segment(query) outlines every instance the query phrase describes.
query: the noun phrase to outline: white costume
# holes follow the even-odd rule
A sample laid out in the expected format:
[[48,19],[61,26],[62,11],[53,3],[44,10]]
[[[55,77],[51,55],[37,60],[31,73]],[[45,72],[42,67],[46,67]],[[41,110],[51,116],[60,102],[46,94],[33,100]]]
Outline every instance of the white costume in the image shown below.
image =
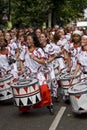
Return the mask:
[[[55,75],[55,73],[53,65],[53,60],[51,63],[47,63],[47,67],[48,67],[50,71],[50,75],[52,82],[52,86],[51,91],[52,89],[52,95],[53,97],[57,97],[57,90],[58,86],[57,81]],[[47,44],[43,49],[44,49],[46,59],[48,60],[51,55],[55,55],[55,52],[53,46],[51,44]]]
[[[70,42],[65,38],[61,38],[57,43],[58,47],[59,45],[62,51],[62,47],[67,53],[69,50],[69,46],[68,42]],[[63,69],[67,67],[67,63],[64,62],[65,58],[64,54],[62,52],[61,56],[63,57],[63,60],[60,59],[60,70],[65,70]],[[66,56],[66,58],[67,58],[67,57]]]
[[6,74],[7,71],[11,69],[8,63],[8,54],[2,54],[0,51],[0,68],[3,73]]
[[76,69],[77,61],[77,56],[81,51],[81,46],[79,47],[74,46],[74,43],[70,43],[69,50],[70,55],[71,53],[71,66],[72,64],[71,71],[72,71]]
[[61,70],[65,68],[65,65],[63,57],[61,57],[61,54],[57,54],[61,52],[61,47],[52,43],[50,43],[52,46],[54,50],[55,54],[55,56],[60,56],[60,58],[56,58],[55,61],[56,64],[59,65],[59,70]]
[[13,42],[9,44],[8,45],[7,47],[9,51],[9,56],[12,57],[10,58],[15,60],[15,63],[13,63],[10,65],[12,74],[14,75],[14,77],[18,79],[18,75],[17,64],[15,57],[16,53],[15,54],[15,49],[17,49],[18,48],[16,43],[14,42]]
[[42,49],[40,48],[36,48],[32,53],[30,52],[29,51],[27,47],[24,49],[23,50],[20,55],[20,59],[25,62],[24,63],[25,69],[27,69],[28,73],[34,73],[36,76],[38,80],[39,78],[39,81],[40,85],[45,84],[46,84],[46,80],[42,72],[41,73],[43,66],[43,65],[30,58],[30,55],[34,55],[35,57],[39,59],[43,57],[44,57],[44,53]]

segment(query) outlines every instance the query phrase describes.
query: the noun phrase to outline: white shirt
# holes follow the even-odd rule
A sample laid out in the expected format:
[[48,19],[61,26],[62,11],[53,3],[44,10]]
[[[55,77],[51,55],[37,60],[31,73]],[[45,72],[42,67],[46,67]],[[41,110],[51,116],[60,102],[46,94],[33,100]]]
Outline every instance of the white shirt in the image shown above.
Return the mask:
[[39,70],[43,65],[30,58],[30,54],[31,56],[32,54],[39,59],[43,57],[45,57],[43,50],[40,48],[36,48],[31,54],[29,51],[27,47],[24,49],[23,50],[20,55],[20,59],[24,61],[24,63],[25,67],[29,68],[30,72],[35,73],[37,73]]
[[75,70],[77,63],[77,56],[81,51],[81,46],[77,47],[74,46],[74,43],[70,43],[69,47],[69,51],[71,55],[71,58],[72,70]]

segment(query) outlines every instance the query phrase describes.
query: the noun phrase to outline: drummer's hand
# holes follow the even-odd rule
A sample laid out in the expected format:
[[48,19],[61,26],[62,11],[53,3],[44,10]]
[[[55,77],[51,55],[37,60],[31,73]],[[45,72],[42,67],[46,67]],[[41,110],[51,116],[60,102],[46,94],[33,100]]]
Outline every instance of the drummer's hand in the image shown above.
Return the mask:
[[67,72],[71,72],[71,67],[68,67],[68,68]]
[[72,75],[73,79],[74,78],[76,77],[76,73],[75,71]]
[[22,69],[19,71],[19,72],[21,76],[24,72],[24,69]]
[[33,59],[36,57],[32,54],[31,56],[30,54],[30,58]]

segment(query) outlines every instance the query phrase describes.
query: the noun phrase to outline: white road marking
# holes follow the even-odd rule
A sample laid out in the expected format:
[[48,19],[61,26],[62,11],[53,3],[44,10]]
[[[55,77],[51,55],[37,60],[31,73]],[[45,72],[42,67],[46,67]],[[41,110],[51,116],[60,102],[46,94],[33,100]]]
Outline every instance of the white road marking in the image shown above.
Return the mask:
[[66,107],[61,107],[54,120],[49,129],[50,130],[56,130],[57,127],[60,121],[60,120],[64,113],[66,109]]

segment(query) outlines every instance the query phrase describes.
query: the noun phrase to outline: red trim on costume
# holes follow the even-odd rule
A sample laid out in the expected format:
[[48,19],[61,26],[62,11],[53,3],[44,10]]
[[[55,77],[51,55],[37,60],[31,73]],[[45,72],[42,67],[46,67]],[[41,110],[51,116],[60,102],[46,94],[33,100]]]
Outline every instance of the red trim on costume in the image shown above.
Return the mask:
[[24,62],[24,60],[20,59],[20,61]]
[[73,47],[77,49],[77,48],[81,46],[73,45]]
[[30,50],[28,47],[28,51],[31,53],[35,52],[33,51],[37,49],[35,48],[32,49],[34,50]]
[[82,65],[78,62],[77,60],[77,64],[80,65]]
[[0,54],[8,56],[8,52],[7,48],[4,52],[0,50]]
[[21,42],[21,46],[26,45],[26,42]]
[[85,50],[84,48],[82,51],[87,52],[86,48]]

